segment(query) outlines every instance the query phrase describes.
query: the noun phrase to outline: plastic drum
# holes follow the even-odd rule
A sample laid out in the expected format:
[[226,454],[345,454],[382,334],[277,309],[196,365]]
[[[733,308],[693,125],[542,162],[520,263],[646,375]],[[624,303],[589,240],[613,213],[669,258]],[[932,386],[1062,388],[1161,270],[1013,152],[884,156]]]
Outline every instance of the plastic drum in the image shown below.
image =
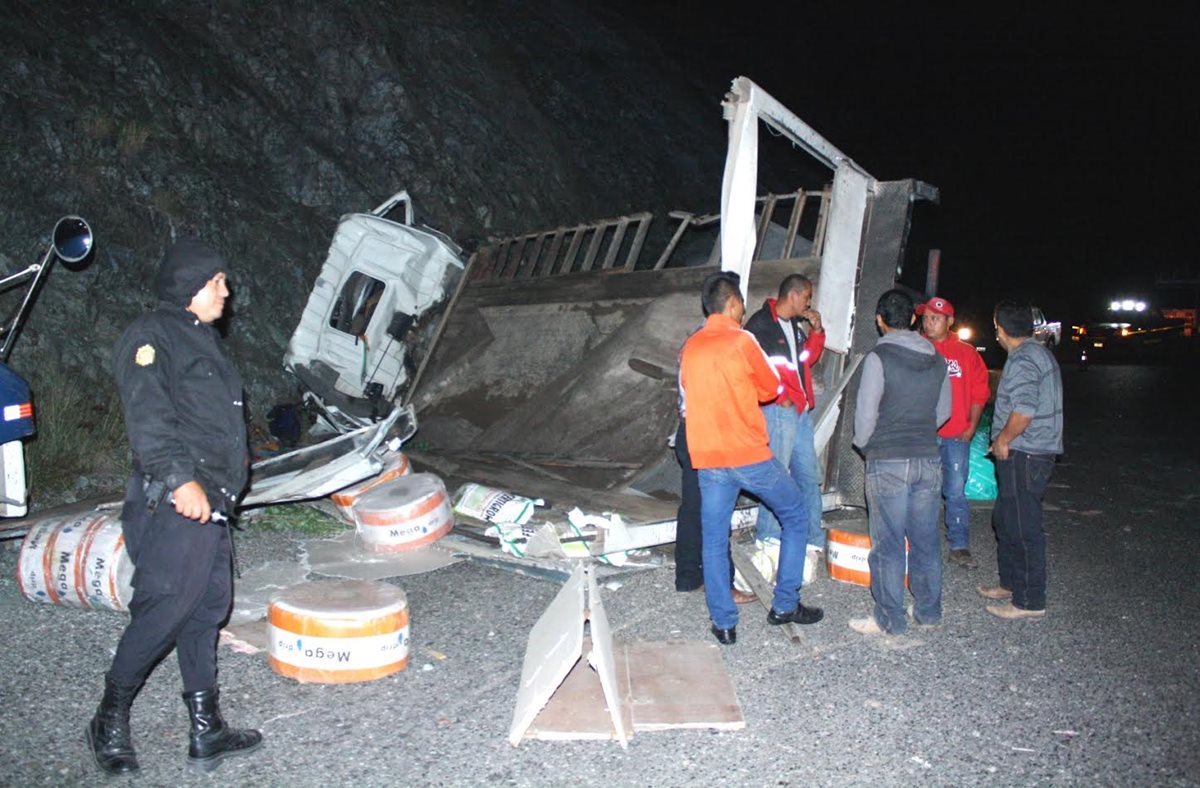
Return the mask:
[[380,484],[360,497],[351,507],[353,519],[362,545],[371,552],[393,552],[409,550],[430,544],[450,531],[454,523],[450,500],[443,481],[433,474],[421,473],[402,477]]
[[331,495],[330,499],[349,522],[353,522],[352,505],[365,493],[381,484],[411,474],[411,465],[407,456],[401,452],[389,452],[382,471],[375,476],[353,485]]
[[134,567],[124,548],[124,537],[118,513],[92,511],[72,516],[47,519],[32,526],[23,540],[17,563],[18,582],[21,593],[30,600],[77,607],[126,611],[133,594],[131,583]]
[[309,582],[293,586],[274,595],[268,607],[268,662],[277,673],[304,683],[345,683],[371,681],[402,670],[407,666],[409,654],[409,618],[406,597],[402,589],[381,581],[348,580],[335,582]]

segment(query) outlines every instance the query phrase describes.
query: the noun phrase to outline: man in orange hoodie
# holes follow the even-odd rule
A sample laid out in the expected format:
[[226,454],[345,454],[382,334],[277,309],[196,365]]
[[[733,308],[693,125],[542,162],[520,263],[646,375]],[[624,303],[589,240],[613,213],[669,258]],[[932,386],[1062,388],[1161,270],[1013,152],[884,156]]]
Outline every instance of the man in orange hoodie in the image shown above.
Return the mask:
[[775,592],[768,618],[769,624],[812,624],[824,617],[821,609],[802,606],[800,599],[808,526],[808,513],[804,497],[792,478],[772,454],[760,403],[774,401],[781,392],[780,380],[753,335],[742,329],[745,308],[736,274],[720,272],[707,277],[702,288],[703,305],[708,317],[704,325],[687,340],[681,354],[680,385],[687,412],[686,435],[690,458],[698,473],[701,493],[702,557],[706,600],[712,621],[711,632],[724,645],[735,643],[738,613],[728,582],[730,574],[728,551],[731,517],[741,490],[757,495],[781,522],[782,534]]

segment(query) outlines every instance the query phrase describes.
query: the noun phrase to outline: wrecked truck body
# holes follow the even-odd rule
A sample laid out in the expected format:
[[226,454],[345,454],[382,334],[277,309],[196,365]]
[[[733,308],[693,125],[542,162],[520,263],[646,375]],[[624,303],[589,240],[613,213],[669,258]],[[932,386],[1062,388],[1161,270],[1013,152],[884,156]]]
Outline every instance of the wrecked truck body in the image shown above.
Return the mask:
[[[336,239],[289,349],[288,363],[326,411],[350,412],[357,397],[357,419],[369,418],[367,387],[374,386],[384,400],[409,403],[420,423],[412,462],[444,477],[451,490],[465,482],[483,483],[548,502],[539,518],[561,520],[572,507],[618,514],[629,527],[621,548],[673,542],[680,473],[668,441],[677,424],[676,357],[685,338],[702,321],[698,295],[702,280],[718,267],[740,272],[749,312],[773,295],[783,276],[798,272],[811,277],[827,334],[826,351],[816,367],[816,442],[824,474],[825,509],[863,501],[863,464],[850,448],[855,367],[876,339],[871,318],[877,296],[893,285],[903,264],[914,202],[937,199],[937,189],[915,180],[880,182],[749,80],[739,77],[724,104],[731,132],[719,215],[672,212],[662,249],[647,249],[651,214],[634,214],[495,240],[475,251],[461,270],[451,258],[405,252],[364,257],[346,253]],[[762,122],[832,171],[823,189],[757,195],[757,132]],[[338,321],[342,295],[364,276],[381,283],[380,306],[370,316],[362,346]],[[408,365],[402,369],[378,357],[381,342]],[[403,341],[391,326],[422,324]],[[592,552],[615,549],[599,540]]]

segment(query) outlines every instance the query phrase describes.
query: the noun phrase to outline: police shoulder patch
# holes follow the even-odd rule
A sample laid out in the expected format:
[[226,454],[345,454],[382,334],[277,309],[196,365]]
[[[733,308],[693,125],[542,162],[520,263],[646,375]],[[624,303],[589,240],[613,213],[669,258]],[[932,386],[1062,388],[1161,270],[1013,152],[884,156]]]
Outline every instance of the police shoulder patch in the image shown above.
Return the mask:
[[140,366],[148,366],[154,363],[155,359],[155,350],[153,346],[149,344],[145,344],[138,348],[135,354],[135,363]]

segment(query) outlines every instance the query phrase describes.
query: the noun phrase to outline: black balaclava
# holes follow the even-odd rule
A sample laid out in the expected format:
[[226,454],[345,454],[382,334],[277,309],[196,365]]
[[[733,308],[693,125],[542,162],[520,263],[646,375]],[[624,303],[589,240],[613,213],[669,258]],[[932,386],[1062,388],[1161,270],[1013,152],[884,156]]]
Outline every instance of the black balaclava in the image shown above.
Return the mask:
[[225,261],[217,251],[202,241],[192,238],[178,240],[167,252],[160,265],[156,286],[158,295],[161,301],[186,308],[194,297],[214,275],[227,269]]

